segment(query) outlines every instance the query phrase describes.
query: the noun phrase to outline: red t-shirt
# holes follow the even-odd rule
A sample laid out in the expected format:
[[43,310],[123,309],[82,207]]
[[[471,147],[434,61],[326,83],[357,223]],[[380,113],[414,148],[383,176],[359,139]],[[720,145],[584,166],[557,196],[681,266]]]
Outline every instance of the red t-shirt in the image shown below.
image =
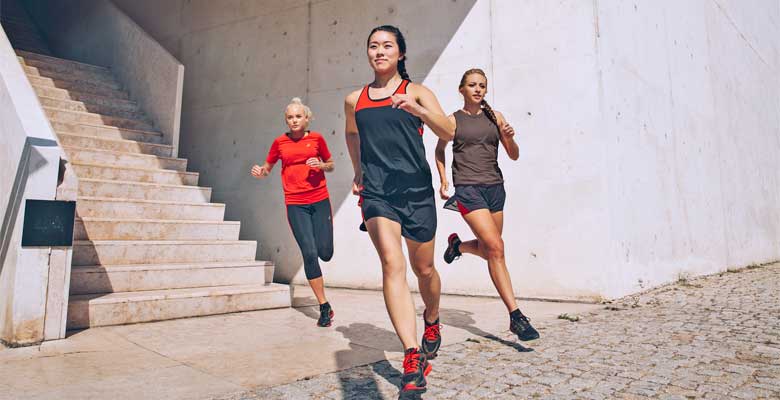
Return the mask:
[[274,140],[266,160],[271,165],[281,159],[282,165],[281,175],[286,204],[309,204],[324,200],[329,197],[327,189],[324,171],[309,167],[305,161],[313,157],[326,161],[331,159],[331,154],[322,135],[316,132],[310,131],[307,135],[297,140],[293,140],[285,133]]

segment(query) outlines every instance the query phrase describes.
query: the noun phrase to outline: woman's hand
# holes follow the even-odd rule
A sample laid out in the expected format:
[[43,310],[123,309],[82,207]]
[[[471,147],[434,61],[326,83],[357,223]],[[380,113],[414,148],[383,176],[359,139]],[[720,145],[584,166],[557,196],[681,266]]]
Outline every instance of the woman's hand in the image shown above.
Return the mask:
[[363,189],[362,180],[362,174],[356,174],[354,178],[353,177],[352,191],[353,195],[360,195],[360,193]]
[[414,97],[408,94],[394,94],[391,98],[393,108],[401,109],[415,116],[420,117],[427,111],[423,106],[418,103]]
[[500,131],[500,132],[504,137],[508,138],[512,138],[515,134],[515,132],[512,126],[510,125],[509,125],[505,120],[501,126]]
[[265,166],[254,165],[251,170],[251,175],[259,180],[268,176],[270,172]]
[[440,191],[439,189],[440,196],[442,200],[448,200],[451,196],[448,194],[449,184],[446,180],[441,182]]
[[322,165],[323,165],[322,161],[318,158],[317,157],[313,157],[308,159],[307,158],[306,164],[310,167],[314,169],[322,169]]

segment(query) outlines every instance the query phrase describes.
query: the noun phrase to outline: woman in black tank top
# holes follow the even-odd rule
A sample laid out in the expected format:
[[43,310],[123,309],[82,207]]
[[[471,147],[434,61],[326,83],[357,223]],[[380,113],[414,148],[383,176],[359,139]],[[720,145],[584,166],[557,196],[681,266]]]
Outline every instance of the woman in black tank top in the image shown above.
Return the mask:
[[[440,343],[438,315],[441,282],[433,262],[436,213],[431,173],[426,160],[422,138],[424,122],[440,138],[448,140],[454,136],[454,127],[445,115],[434,94],[423,85],[411,83],[405,69],[406,47],[403,35],[393,25],[374,28],[368,39],[368,59],[376,77],[372,83],[348,95],[345,102],[346,128],[346,139],[355,174],[352,193],[361,195],[361,209],[366,228],[382,263],[384,296],[388,313],[405,350],[404,371],[401,390],[405,392],[423,392],[426,386],[425,376],[431,370],[427,360],[436,356]],[[405,237],[412,268],[418,279],[419,289],[425,304],[424,320],[426,326],[421,349],[416,338],[415,308],[406,279],[406,265],[403,254],[401,237]]]
[[539,337],[538,333],[518,308],[509,274],[506,265],[502,235],[505,194],[502,174],[497,162],[498,144],[502,145],[512,161],[518,159],[519,150],[514,138],[514,130],[506,121],[502,114],[492,109],[484,98],[487,91],[487,77],[481,69],[472,69],[465,72],[458,88],[464,99],[464,106],[449,117],[456,127],[453,143],[453,180],[456,192],[451,198],[447,193],[449,187],[445,167],[445,148],[448,140],[440,139],[435,150],[437,168],[441,181],[440,196],[447,201],[444,207],[459,211],[477,238],[463,243],[455,232],[448,237],[448,247],[444,255],[445,262],[449,264],[463,253],[474,254],[486,260],[491,278],[510,315],[510,329],[522,340],[531,340]]

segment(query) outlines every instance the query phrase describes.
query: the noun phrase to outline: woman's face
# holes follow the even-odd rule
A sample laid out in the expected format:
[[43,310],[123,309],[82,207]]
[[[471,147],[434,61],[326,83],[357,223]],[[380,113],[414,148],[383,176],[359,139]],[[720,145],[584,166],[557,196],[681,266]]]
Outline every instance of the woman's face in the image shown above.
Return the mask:
[[477,73],[472,73],[466,77],[465,83],[459,90],[463,96],[466,103],[473,104],[479,104],[484,98],[487,92],[487,81],[485,77]]
[[388,73],[397,70],[397,66],[399,59],[404,56],[401,54],[394,34],[384,31],[376,31],[369,39],[367,54],[370,65],[375,72],[380,73]]
[[298,132],[304,130],[308,127],[309,122],[309,118],[306,116],[304,108],[301,105],[293,104],[287,107],[285,114],[285,119],[288,126],[291,132]]

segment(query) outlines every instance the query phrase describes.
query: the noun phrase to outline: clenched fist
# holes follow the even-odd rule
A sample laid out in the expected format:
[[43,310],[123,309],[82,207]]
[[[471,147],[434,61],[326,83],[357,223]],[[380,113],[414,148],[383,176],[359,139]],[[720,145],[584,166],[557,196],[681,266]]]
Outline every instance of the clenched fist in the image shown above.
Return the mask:
[[251,175],[259,180],[268,176],[270,172],[265,166],[254,165],[251,170]]

